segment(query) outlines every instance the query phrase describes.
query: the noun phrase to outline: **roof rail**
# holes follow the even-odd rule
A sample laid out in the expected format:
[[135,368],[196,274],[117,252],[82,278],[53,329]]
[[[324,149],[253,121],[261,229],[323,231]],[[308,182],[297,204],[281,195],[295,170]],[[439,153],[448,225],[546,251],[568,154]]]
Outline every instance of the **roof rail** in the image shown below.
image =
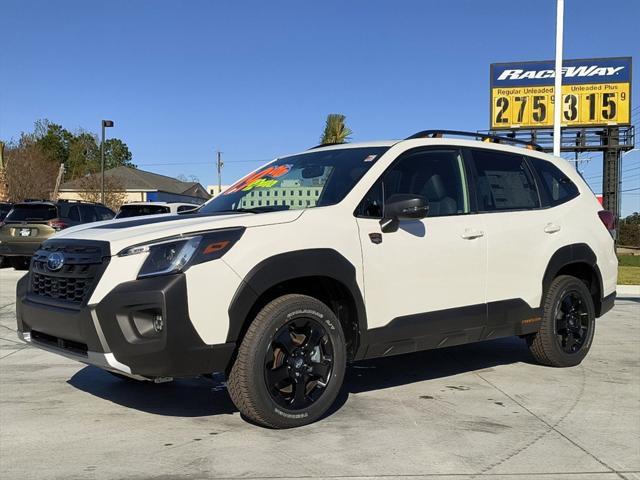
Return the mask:
[[472,132],[451,130],[424,130],[408,137],[404,140],[423,138],[441,138],[444,136],[451,136],[468,137],[485,142],[503,144],[509,144],[519,146],[523,146],[529,149],[542,151],[543,150],[541,146],[535,143],[505,136],[501,136],[476,132]]
[[100,205],[104,205],[100,202],[91,201],[79,199],[58,199],[51,202],[68,203],[78,203],[85,204]]

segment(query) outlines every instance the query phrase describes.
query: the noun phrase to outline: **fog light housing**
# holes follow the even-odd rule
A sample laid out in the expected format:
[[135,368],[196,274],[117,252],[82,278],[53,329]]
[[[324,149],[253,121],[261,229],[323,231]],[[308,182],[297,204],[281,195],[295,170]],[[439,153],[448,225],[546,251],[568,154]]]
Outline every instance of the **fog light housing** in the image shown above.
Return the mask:
[[129,322],[132,324],[134,337],[153,339],[160,337],[165,327],[164,317],[162,308],[154,307],[149,307],[145,308],[141,308],[128,312]]
[[158,333],[161,333],[164,327],[164,320],[162,315],[160,314],[156,314],[154,318],[153,325],[154,331]]

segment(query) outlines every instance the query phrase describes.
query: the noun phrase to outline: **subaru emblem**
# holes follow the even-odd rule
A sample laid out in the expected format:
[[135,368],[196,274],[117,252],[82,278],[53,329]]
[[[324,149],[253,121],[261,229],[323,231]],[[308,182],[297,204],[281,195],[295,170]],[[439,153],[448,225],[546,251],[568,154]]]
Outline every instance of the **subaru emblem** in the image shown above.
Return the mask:
[[58,252],[52,252],[47,258],[47,268],[51,271],[58,271],[63,267],[65,259],[63,254]]

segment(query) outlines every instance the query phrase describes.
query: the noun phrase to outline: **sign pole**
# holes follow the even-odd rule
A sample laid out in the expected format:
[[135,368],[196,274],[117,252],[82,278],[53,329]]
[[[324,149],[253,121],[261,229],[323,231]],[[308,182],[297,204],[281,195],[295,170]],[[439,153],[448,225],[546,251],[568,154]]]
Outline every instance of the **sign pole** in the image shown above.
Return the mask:
[[562,102],[562,62],[563,40],[563,27],[564,5],[564,0],[557,0],[556,36],[555,76],[554,91],[554,118],[553,141],[553,155],[559,156],[561,148],[561,124]]

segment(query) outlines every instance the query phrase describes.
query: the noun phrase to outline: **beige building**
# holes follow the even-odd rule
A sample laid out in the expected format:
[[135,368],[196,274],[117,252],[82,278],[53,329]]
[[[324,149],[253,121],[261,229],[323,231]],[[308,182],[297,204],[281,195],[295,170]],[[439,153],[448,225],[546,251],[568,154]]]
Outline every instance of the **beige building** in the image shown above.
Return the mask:
[[[171,177],[124,166],[105,171],[105,184],[114,186],[114,190],[125,194],[125,203],[131,202],[148,201],[183,202],[198,204],[203,203],[211,197],[199,182],[184,182]],[[99,173],[89,182],[79,179],[63,183],[59,190],[59,199],[82,199],[81,195],[86,189],[86,185],[99,185]]]

